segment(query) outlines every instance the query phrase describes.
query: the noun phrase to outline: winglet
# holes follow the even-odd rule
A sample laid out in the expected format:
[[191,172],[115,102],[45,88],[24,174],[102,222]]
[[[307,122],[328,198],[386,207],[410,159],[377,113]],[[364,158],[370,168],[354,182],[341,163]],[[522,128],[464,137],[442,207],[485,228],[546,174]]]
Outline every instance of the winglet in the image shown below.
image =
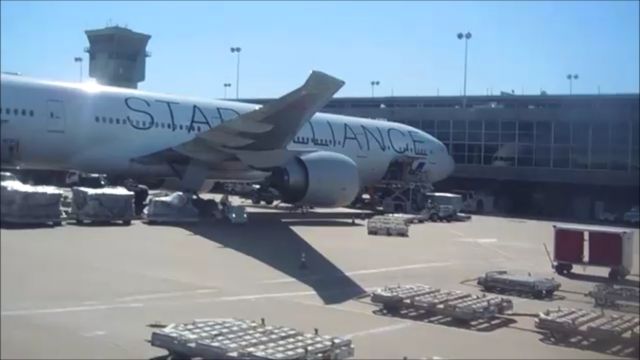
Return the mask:
[[344,86],[345,82],[341,80],[331,76],[323,72],[314,70],[310,75],[302,87],[304,89],[315,92],[327,94],[331,97]]
[[[245,113],[206,132],[200,133],[198,137],[217,144],[226,150],[232,150],[261,151],[283,149],[292,140],[295,135],[314,114],[320,110],[345,83],[345,82],[320,71],[312,71],[303,85],[283,96],[253,111]],[[246,139],[238,143],[224,140],[231,139],[231,135],[238,139]]]

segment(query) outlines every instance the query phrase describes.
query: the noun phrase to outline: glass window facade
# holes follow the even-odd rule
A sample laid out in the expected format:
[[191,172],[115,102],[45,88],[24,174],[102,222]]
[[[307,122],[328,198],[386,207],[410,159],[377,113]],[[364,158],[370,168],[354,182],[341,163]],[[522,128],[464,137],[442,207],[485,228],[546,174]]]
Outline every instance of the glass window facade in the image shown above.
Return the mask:
[[552,168],[587,170],[638,171],[639,165],[638,123],[631,121],[590,121],[538,120],[534,121],[506,119],[475,119],[471,120],[420,120],[421,128],[441,140],[449,150],[457,164]]

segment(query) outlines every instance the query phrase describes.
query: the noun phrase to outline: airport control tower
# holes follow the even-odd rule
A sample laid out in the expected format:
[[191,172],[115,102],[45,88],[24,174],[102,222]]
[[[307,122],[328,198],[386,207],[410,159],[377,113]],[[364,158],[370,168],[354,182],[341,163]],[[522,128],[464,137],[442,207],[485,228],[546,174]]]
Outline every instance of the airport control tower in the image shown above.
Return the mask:
[[151,36],[146,34],[138,33],[126,28],[115,26],[102,29],[85,31],[90,45],[85,50],[89,55],[89,76],[96,79],[99,84],[137,89],[139,82],[144,81],[146,58],[151,55],[145,49]]

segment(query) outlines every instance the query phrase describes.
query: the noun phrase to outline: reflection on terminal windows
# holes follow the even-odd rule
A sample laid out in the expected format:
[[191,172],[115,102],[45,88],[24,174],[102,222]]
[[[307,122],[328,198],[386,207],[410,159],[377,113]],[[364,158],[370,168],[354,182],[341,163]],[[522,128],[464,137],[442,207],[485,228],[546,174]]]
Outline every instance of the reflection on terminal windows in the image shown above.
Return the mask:
[[555,168],[568,168],[570,160],[570,149],[569,145],[555,145],[552,147],[553,153],[553,161],[552,166]]

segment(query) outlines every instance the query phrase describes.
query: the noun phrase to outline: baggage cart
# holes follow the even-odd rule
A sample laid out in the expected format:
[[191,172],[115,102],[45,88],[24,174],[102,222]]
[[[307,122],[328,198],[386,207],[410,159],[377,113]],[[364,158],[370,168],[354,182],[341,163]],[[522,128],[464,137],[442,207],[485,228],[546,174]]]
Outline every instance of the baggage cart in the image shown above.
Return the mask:
[[367,221],[367,231],[369,235],[403,236],[404,237],[408,236],[409,223],[405,217],[387,216],[375,216]]
[[35,186],[24,184],[8,174],[3,172],[3,178],[8,179],[4,181],[0,182],[0,221],[4,223],[27,224],[45,224],[49,223],[54,226],[58,226],[62,224],[62,215],[61,204],[63,193],[60,189],[50,186]]
[[78,224],[85,222],[111,222],[120,221],[126,225],[130,225],[134,215],[134,193],[127,190],[123,187],[107,187],[103,188],[73,187],[72,192],[71,210],[69,214],[69,219],[75,219]]
[[[175,192],[166,196],[159,196],[153,197],[149,200],[149,204],[143,211],[143,216],[149,224],[158,223],[192,223],[197,222],[201,219],[198,210],[189,196],[181,192]],[[208,206],[213,214],[215,212],[220,213],[218,206],[215,202],[209,202],[201,201],[203,207]]]
[[574,265],[604,267],[609,268],[609,279],[615,281],[625,278],[630,272],[633,261],[633,232],[627,229],[618,229],[606,227],[571,225],[553,225],[554,231],[554,254],[552,266],[559,275],[571,273]]
[[495,296],[475,295],[458,291],[443,290],[420,284],[387,287],[371,292],[371,302],[378,304],[386,311],[391,313],[403,310],[423,311],[437,315],[449,317],[462,322],[469,322],[482,319],[489,319],[513,310],[513,302],[509,299]]
[[640,299],[640,289],[635,287],[629,287],[617,286],[609,284],[596,284],[592,290],[585,295],[593,298],[596,306],[608,307],[617,309],[624,308],[633,308],[637,311],[639,307]]
[[477,279],[477,284],[481,286],[487,291],[511,291],[533,295],[538,298],[548,297],[551,298],[554,292],[558,290],[561,286],[559,282],[552,278],[547,278],[531,276],[531,274],[525,275],[514,274],[507,271],[500,270],[498,271],[489,271]]
[[639,316],[612,314],[606,314],[602,311],[596,311],[580,309],[558,307],[554,309],[549,309],[538,314],[538,318],[535,321],[535,327],[539,329],[548,331],[553,338],[560,339],[577,336],[598,341],[617,341],[634,343],[637,345],[639,338]]
[[312,334],[303,333],[295,329],[278,326],[267,326],[264,321],[258,322],[239,319],[211,319],[207,320],[196,320],[190,323],[182,324],[172,324],[162,329],[152,332],[150,345],[165,349],[172,355],[189,358],[220,359],[333,359],[337,360],[346,359],[354,356],[354,348],[350,339],[320,335],[316,332]]

